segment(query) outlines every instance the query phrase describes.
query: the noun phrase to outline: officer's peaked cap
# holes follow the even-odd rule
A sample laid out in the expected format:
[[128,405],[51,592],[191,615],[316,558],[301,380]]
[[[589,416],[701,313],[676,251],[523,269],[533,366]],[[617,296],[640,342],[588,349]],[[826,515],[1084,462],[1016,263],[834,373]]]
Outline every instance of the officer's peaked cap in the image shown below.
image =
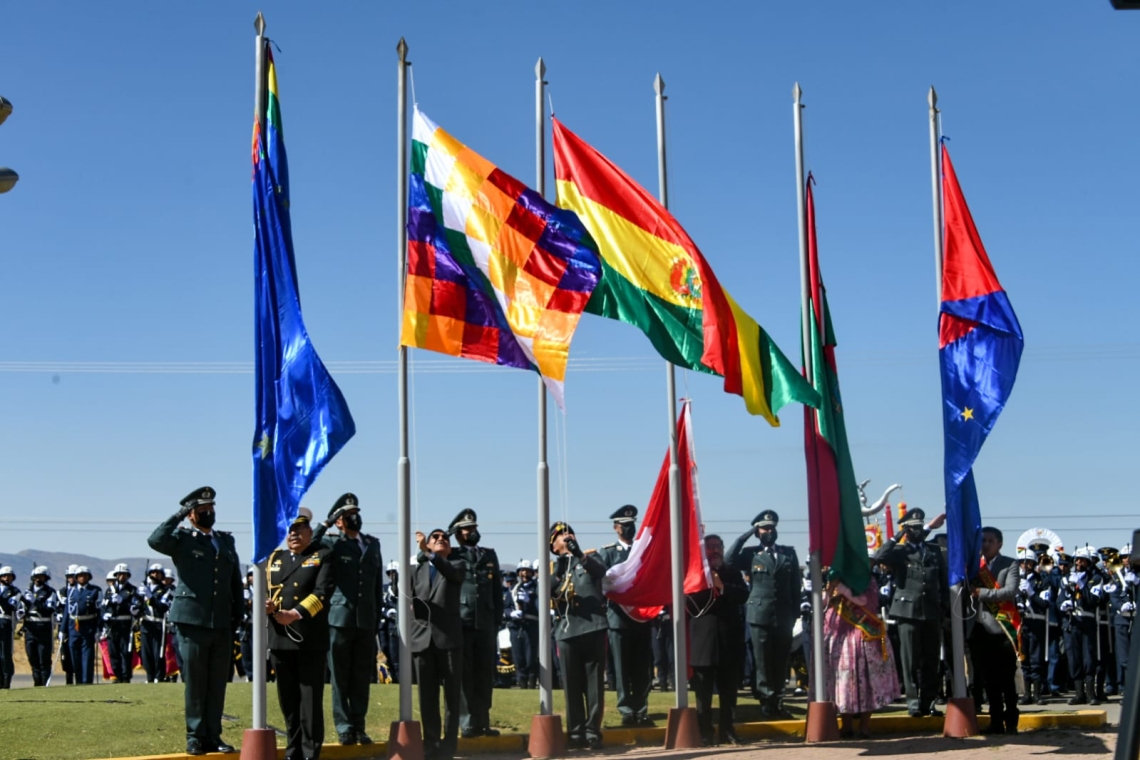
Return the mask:
[[342,507],[359,509],[359,501],[356,495],[352,493],[345,493],[337,499],[333,506],[329,509],[328,517],[331,518],[336,511]]
[[215,503],[216,492],[212,487],[204,486],[193,491],[181,500],[180,506],[193,508],[198,506]]
[[477,516],[475,511],[471,509],[464,509],[453,519],[448,528],[449,532],[453,533],[460,528],[472,528],[477,527]]
[[779,515],[774,510],[768,509],[758,514],[753,521],[753,526],[758,528],[761,527],[775,527],[779,521]]
[[300,507],[297,515],[291,523],[290,527],[300,524],[309,525],[312,520],[312,513],[310,509],[304,507]]
[[925,523],[925,512],[920,508],[916,507],[907,510],[899,521],[899,525],[904,528],[911,527],[922,527]]
[[635,522],[638,512],[637,506],[627,504],[617,509],[610,517],[613,521],[620,523],[628,523]]
[[553,524],[550,531],[549,540],[549,544],[552,551],[554,542],[558,536],[567,533],[574,533],[573,529],[567,522],[560,521]]

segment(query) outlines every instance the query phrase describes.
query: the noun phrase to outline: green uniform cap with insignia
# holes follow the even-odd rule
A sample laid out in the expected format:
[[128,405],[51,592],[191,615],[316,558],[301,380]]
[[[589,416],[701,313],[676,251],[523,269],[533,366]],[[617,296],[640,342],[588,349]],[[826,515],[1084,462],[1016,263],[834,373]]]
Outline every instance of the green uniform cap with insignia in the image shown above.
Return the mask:
[[753,526],[757,528],[764,527],[776,527],[779,520],[779,515],[773,510],[769,509],[763,511],[754,518],[752,522]]
[[920,508],[915,507],[908,510],[899,521],[899,525],[904,528],[911,527],[922,527],[925,523],[925,512]]
[[350,509],[355,508],[359,510],[359,499],[352,493],[346,493],[340,496],[328,512],[328,519],[331,519],[336,512],[343,507]]
[[193,491],[181,500],[180,505],[185,508],[193,508],[204,505],[215,503],[216,492],[212,487],[206,486]]
[[463,528],[472,528],[477,527],[477,516],[475,511],[471,509],[465,509],[456,516],[450,524],[448,530],[450,534],[455,534],[458,529]]
[[557,537],[565,533],[574,533],[574,531],[568,523],[560,521],[553,524],[550,531],[549,542],[552,553],[554,543]]
[[615,522],[622,523],[631,523],[636,521],[638,510],[636,506],[627,504],[616,510],[609,518]]

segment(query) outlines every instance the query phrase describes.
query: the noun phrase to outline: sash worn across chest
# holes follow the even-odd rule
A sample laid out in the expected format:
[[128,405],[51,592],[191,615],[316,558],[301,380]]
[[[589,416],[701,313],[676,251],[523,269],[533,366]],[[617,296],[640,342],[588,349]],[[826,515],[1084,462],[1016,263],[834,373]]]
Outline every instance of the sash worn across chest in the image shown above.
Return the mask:
[[[1021,653],[1020,640],[1021,619],[1019,611],[1013,601],[998,602],[988,601],[984,604],[998,623],[1020,657]],[[998,589],[998,582],[983,558],[980,563],[980,569],[975,583],[980,587],[990,589]]]

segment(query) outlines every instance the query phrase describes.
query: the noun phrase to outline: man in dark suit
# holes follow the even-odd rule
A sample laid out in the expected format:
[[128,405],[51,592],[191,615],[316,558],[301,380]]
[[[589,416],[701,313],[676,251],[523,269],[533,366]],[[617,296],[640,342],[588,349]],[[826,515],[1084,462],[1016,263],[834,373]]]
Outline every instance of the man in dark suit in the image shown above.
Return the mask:
[[714,690],[720,695],[717,744],[737,744],[738,740],[733,725],[733,715],[741,679],[744,644],[741,609],[749,594],[741,572],[724,563],[724,543],[718,535],[707,535],[704,540],[705,553],[713,580],[713,588],[686,596],[689,636],[690,664],[693,670],[692,683],[696,695],[698,724],[703,745],[708,746],[714,744],[712,702]]
[[1020,623],[1016,608],[1016,600],[1019,588],[1019,568],[1014,559],[999,553],[1003,543],[1001,530],[985,526],[982,530],[982,563],[978,575],[971,583],[971,591],[976,603],[976,616],[967,619],[967,635],[976,674],[982,679],[989,705],[990,725],[982,733],[1017,733],[1019,714],[1015,677],[1018,661],[1018,627]]
[[[762,512],[754,518],[752,528],[736,539],[724,562],[739,572],[750,574],[751,587],[746,606],[755,668],[754,692],[761,705],[761,716],[766,719],[792,717],[782,707],[781,703],[790,669],[790,656],[795,620],[799,616],[802,591],[802,578],[797,556],[793,547],[776,545],[779,515],[771,509]],[[759,538],[761,546],[744,548],[744,544],[753,536]]]
[[[653,661],[653,628],[650,622],[635,621],[616,604],[610,604],[607,608],[609,646],[613,654],[617,696],[617,705],[622,717],[622,726],[654,726],[653,721],[648,716],[648,697],[652,687]],[[613,528],[619,540],[601,547],[597,551],[598,557],[607,569],[624,562],[628,559],[636,530],[637,507],[625,504],[612,514]]]
[[550,551],[557,556],[549,581],[540,577],[540,582],[550,582],[552,591],[550,596],[557,615],[554,633],[560,660],[566,707],[568,748],[597,750],[602,747],[601,726],[604,703],[604,679],[608,622],[605,612],[606,602],[601,587],[607,568],[595,552],[582,552],[573,530],[567,523],[557,521],[550,530]]
[[[185,708],[187,731],[187,754],[198,755],[213,751],[228,753],[236,750],[221,739],[221,720],[234,640],[243,615],[243,604],[240,562],[231,533],[213,530],[215,519],[215,490],[207,486],[191,492],[181,502],[181,509],[157,527],[147,541],[151,548],[172,558],[180,580],[174,592],[168,620],[177,625],[177,638],[182,660],[182,675],[185,685]],[[188,517],[192,528],[179,528],[179,522]]]
[[499,561],[494,549],[479,546],[480,538],[475,510],[465,509],[455,517],[448,529],[456,537],[458,545],[452,556],[452,560],[464,560],[467,568],[460,593],[460,612],[463,625],[463,667],[460,712],[460,726],[463,738],[479,736],[499,736],[499,731],[490,727],[489,713],[492,705],[493,688],[497,675],[497,636],[504,614],[503,581]]
[[[353,493],[345,493],[337,500],[329,511],[328,518],[313,534],[313,541],[322,544],[330,553],[334,590],[329,605],[328,622],[330,629],[329,669],[331,673],[333,715],[340,745],[371,744],[373,739],[365,732],[370,686],[376,674],[377,633],[383,594],[383,566],[380,542],[376,537],[361,532],[362,524],[358,499]],[[334,525],[341,531],[339,537],[325,537],[325,531]]]
[[[936,543],[925,540],[930,529],[938,528],[944,520],[944,514],[925,526],[925,512],[918,508],[911,508],[900,519],[901,536],[887,540],[874,556],[874,561],[891,567],[895,588],[889,612],[890,617],[897,621],[903,674],[908,711],[912,717],[941,714],[934,705],[937,694],[943,611],[949,608],[949,592],[946,566],[942,551]],[[900,537],[905,537],[905,543],[899,543]]]
[[324,737],[323,694],[326,658],[329,647],[328,603],[333,590],[331,551],[312,539],[311,510],[301,507],[288,530],[285,549],[276,549],[267,559],[267,578],[269,597],[266,602],[266,612],[270,617],[268,648],[275,673],[278,698],[286,724],[287,742],[284,760],[318,760]]
[[[421,555],[412,577],[413,619],[410,634],[410,646],[415,662],[426,760],[450,760],[456,752],[458,736],[463,650],[463,628],[460,613],[460,591],[467,569],[465,561],[451,559],[452,550],[448,532],[436,528],[427,536],[417,530],[416,537]],[[439,693],[441,686],[444,693],[445,711],[441,729],[439,706]]]

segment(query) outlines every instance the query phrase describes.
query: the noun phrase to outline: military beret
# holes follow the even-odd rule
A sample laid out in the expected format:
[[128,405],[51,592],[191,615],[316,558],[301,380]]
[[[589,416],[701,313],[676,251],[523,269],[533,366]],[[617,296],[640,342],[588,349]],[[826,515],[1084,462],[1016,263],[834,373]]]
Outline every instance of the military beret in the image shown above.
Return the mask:
[[552,553],[554,543],[558,536],[568,532],[572,534],[575,532],[568,523],[560,521],[553,524],[550,531],[549,539],[549,543]]
[[915,507],[906,511],[899,522],[900,527],[922,527],[925,523],[925,513],[921,508]]
[[359,502],[357,497],[352,493],[346,493],[340,496],[328,512],[328,518],[332,518],[335,512],[342,507],[349,508],[355,508],[359,509]]
[[779,521],[779,515],[773,510],[769,509],[761,512],[752,520],[753,527],[775,527]]
[[635,522],[638,512],[637,507],[627,504],[616,510],[610,517],[614,522],[624,523]]
[[477,516],[475,511],[471,509],[464,509],[453,519],[448,528],[449,532],[453,533],[460,528],[470,528],[477,527]]
[[215,503],[216,492],[212,487],[206,486],[193,491],[181,500],[180,505],[185,508],[187,507],[192,508],[203,505]]
[[297,515],[290,524],[290,528],[298,524],[309,525],[312,519],[312,513],[310,509],[304,507],[300,507]]

